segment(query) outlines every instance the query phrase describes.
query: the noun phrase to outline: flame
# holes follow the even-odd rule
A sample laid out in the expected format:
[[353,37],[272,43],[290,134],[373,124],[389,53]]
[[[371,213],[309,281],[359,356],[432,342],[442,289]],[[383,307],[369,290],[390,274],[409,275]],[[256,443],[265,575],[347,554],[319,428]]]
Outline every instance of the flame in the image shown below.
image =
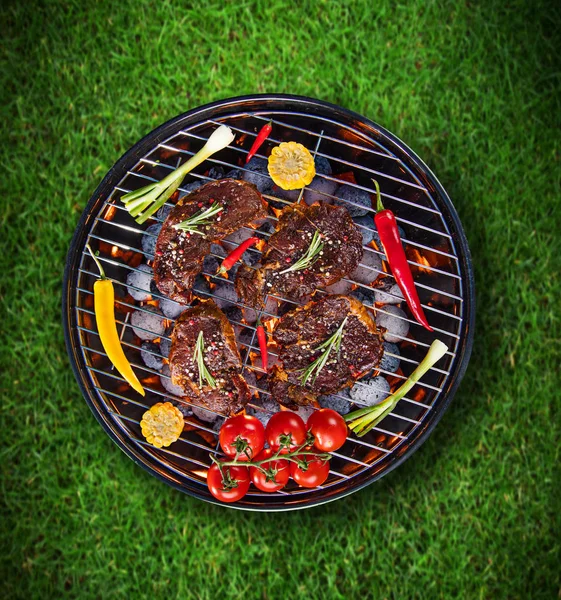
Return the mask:
[[94,367],[99,367],[104,360],[106,358],[100,354],[94,352],[90,354],[90,358],[91,362]]
[[[212,445],[216,443],[215,435],[202,429],[195,429],[192,431],[202,438],[210,445]],[[191,417],[199,423],[201,424],[203,423],[194,417]]]
[[201,470],[195,469],[191,471],[193,474],[197,475],[203,479],[207,479],[208,470]]
[[100,253],[109,255],[113,258],[120,258],[127,264],[131,266],[136,267],[142,262],[143,254],[130,250],[126,250],[118,246],[110,244],[101,240],[99,243],[99,249]]
[[117,211],[117,207],[111,204],[107,206],[107,209],[105,213],[104,220],[111,221],[112,221]]
[[[391,375],[387,375],[386,378],[390,386],[392,393],[403,384],[404,380],[405,379],[401,378],[405,377],[400,367],[395,373]],[[402,377],[399,377],[401,374]]]
[[147,377],[142,379],[141,378],[141,383],[145,386],[156,386],[160,381],[160,377],[157,375],[151,375]]
[[[379,273],[374,281],[376,281],[380,278],[384,277],[384,273],[390,274],[390,270],[386,260],[382,258],[382,269],[383,273]],[[375,250],[382,253],[385,253],[383,248],[373,239],[368,245]]]
[[[400,442],[401,438],[397,436],[387,436],[386,439],[386,446],[389,450],[390,449],[396,444]],[[403,435],[403,432],[400,432],[401,435]]]
[[[368,451],[365,456],[361,458],[362,461],[371,464],[374,462],[383,455],[383,452],[374,448]],[[346,475],[350,473],[344,471]]]
[[278,321],[278,317],[272,317],[265,320],[262,320],[262,324],[265,330],[270,334],[272,334],[275,328],[276,322]]
[[360,465],[357,464],[349,461],[346,464],[339,468],[340,472],[346,475],[351,475],[359,470],[360,466]]
[[[416,263],[418,263],[418,265],[412,265],[419,271],[424,273],[428,273],[432,274],[431,266],[429,262],[426,257],[421,254],[416,248],[410,249],[409,250],[410,259]],[[423,266],[417,266],[421,265]]]
[[341,173],[335,176],[336,179],[350,183],[355,184],[357,183],[353,172],[352,171],[348,171],[348,172]]
[[91,315],[87,313],[81,313],[82,325],[86,328],[92,330],[94,325],[93,324],[93,320],[92,315]]
[[160,161],[162,161],[171,157],[177,157],[176,151],[163,148],[160,148]]
[[423,387],[417,386],[417,389],[412,393],[410,395],[412,399],[418,401],[418,402],[422,402],[426,396],[426,391]]
[[[129,295],[123,297],[118,297],[120,296],[115,297],[114,307],[116,311],[123,313],[130,313],[135,311],[134,303],[134,299]],[[133,306],[128,306],[122,303],[125,302],[129,304]]]
[[261,360],[260,353],[257,353],[251,350],[250,349],[249,356],[250,360],[252,367],[253,367],[260,370],[261,368]]

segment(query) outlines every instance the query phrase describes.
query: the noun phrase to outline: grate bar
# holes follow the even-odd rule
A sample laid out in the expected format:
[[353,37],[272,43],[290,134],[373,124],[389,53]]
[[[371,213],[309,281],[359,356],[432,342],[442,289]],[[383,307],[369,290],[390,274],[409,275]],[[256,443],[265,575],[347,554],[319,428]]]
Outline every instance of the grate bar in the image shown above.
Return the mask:
[[[387,352],[389,356],[408,362],[417,366],[419,362],[407,357]],[[243,323],[230,318],[230,320],[233,324],[255,331],[255,327],[248,323]],[[118,303],[136,310],[145,310],[141,305],[132,305],[122,300],[118,300]],[[432,367],[431,370],[449,376],[450,372],[436,367]],[[77,291],[91,295],[93,295],[93,291],[80,287],[76,287]],[[147,290],[133,286],[127,286],[139,291],[147,292]],[[247,347],[255,350],[259,350],[259,348],[250,344],[246,344]],[[175,320],[164,316],[162,318],[174,324]],[[93,312],[77,307],[78,310],[83,310],[93,315]],[[269,354],[276,357],[278,354],[270,350]],[[91,275],[95,275],[89,271],[83,270],[83,272]],[[232,304],[237,306],[237,304],[232,303]],[[275,315],[274,318],[278,318]]]
[[[139,269],[131,266],[100,255],[98,258],[105,263],[124,268],[134,272],[146,273]],[[375,313],[379,312],[383,314],[388,314],[398,319],[420,327],[423,327],[415,320],[400,316],[392,315],[382,308],[371,306],[367,307]],[[233,281],[222,277],[217,277],[216,274],[201,271],[202,274],[216,279],[222,283],[226,283],[230,285],[234,285]],[[277,300],[299,306],[298,302],[272,294],[268,295]],[[434,331],[459,339],[458,335],[439,328],[433,327]],[[248,310],[255,310],[254,308],[238,301],[237,304],[238,306]],[[328,292],[319,289],[315,292],[321,296],[328,295]],[[150,290],[143,290],[131,285],[129,287],[150,293]],[[356,283],[344,277],[341,281],[352,283]],[[197,292],[203,293],[219,298],[221,297],[201,291]],[[166,297],[155,294],[152,295],[161,299]],[[270,317],[277,316],[270,313],[263,313]],[[372,289],[365,286],[360,285],[361,288]],[[215,257],[222,258],[215,254],[211,253]],[[90,272],[87,274],[96,275]],[[116,283],[121,284],[118,281]]]
[[[153,335],[157,335],[156,339],[163,339],[168,341],[172,341],[170,337],[163,334],[160,335],[153,331],[138,326],[134,326],[126,321],[115,318],[117,324],[123,325],[123,329],[127,328],[139,330]],[[248,349],[257,351],[260,349],[253,345],[254,337],[250,344],[238,340],[239,345]],[[139,311],[154,314],[141,306],[135,307],[125,302],[118,302],[125,306],[134,308]],[[442,389],[419,381],[416,385],[437,391],[441,391]],[[398,375],[378,368],[379,369],[375,369],[381,373],[393,376],[403,380],[408,379],[404,376]],[[89,309],[82,307],[76,307],[77,311],[95,316],[95,312]],[[278,358],[279,354],[272,351],[267,352],[272,356]],[[361,381],[357,381],[355,385],[366,386],[367,384]],[[231,320],[234,324],[246,327],[244,324]],[[256,331],[256,327],[250,327],[251,330]],[[130,345],[141,351],[140,347]],[[168,320],[173,323],[173,319],[166,319]],[[96,332],[88,330],[91,334]],[[411,400],[410,401],[416,403],[418,401]],[[162,316],[162,321],[166,318]],[[162,359],[166,357],[160,355]],[[256,369],[254,368],[252,365],[251,368]],[[259,372],[263,372],[257,369]]]
[[[334,138],[325,134],[324,138],[344,145],[353,148],[369,153],[401,162],[398,158],[384,149],[384,152],[377,151],[367,147],[358,145],[348,141]],[[315,136],[318,136],[317,132],[312,131],[281,121],[275,120],[274,123],[292,130],[297,131]],[[248,116],[252,116],[263,121],[269,121],[272,114],[285,114],[272,111],[266,116],[261,116],[257,113],[250,115],[246,113]],[[317,118],[313,115],[297,113],[293,113],[291,114],[304,116],[312,118]],[[209,122],[218,125],[224,124],[220,121],[209,119]],[[322,118],[325,122],[335,123],[334,121]],[[339,123],[336,123],[339,126],[347,127]],[[230,124],[229,126],[233,128]]]
[[[420,364],[417,361],[407,358],[402,355],[398,355],[388,352],[386,353],[390,356],[416,365]],[[142,306],[136,306],[121,300],[117,302],[124,306],[143,312],[149,312]],[[251,350],[258,352],[260,348],[249,343],[238,341],[239,345]],[[256,331],[256,327],[230,319],[230,322],[244,328]],[[391,373],[379,368],[375,369],[381,373],[405,379],[405,377],[400,376],[395,373]],[[81,307],[76,307],[76,310],[90,314],[95,316],[94,311]],[[445,375],[449,375],[449,371],[433,367],[429,369]],[[91,295],[93,295],[93,291],[78,287],[77,291]],[[140,347],[129,343],[121,339],[121,342],[132,348],[140,350]],[[165,359],[163,356],[155,352],[144,349],[141,350]],[[269,349],[268,354],[278,358],[279,354]],[[116,320],[117,323],[133,327],[126,321]],[[162,335],[158,339],[172,340],[168,336]],[[175,319],[162,317],[162,318],[175,324]],[[151,331],[140,328],[138,328],[149,333],[155,333]],[[97,333],[88,329],[84,329],[91,333]],[[421,403],[412,400],[410,401],[425,406]],[[261,372],[265,371],[251,367]],[[360,380],[356,384],[363,384]]]
[[[186,457],[167,448],[156,448],[146,441],[136,437],[128,428],[127,432],[131,440],[143,448],[161,465],[171,470],[176,474],[203,485],[201,481],[193,477],[186,476],[185,472],[178,469],[169,463],[162,461],[158,456],[158,452],[197,464],[206,469],[210,468],[211,464],[207,465],[196,459]],[[115,420],[122,419],[134,423],[138,422],[117,412],[107,411]],[[256,489],[250,489],[247,494],[249,496],[264,496],[267,494],[254,490]],[[276,492],[283,496],[289,496],[293,494],[284,490],[280,490]],[[329,485],[338,483],[337,479]],[[301,490],[295,490],[295,492],[301,493]],[[177,441],[186,441],[181,438]],[[342,475],[343,478],[348,478],[348,476]],[[211,451],[206,446],[205,450]]]
[[[215,415],[220,418],[226,419],[228,416],[200,405],[187,401],[185,396],[177,396],[156,391],[155,389],[144,386],[145,390],[155,393],[168,399],[173,400],[179,403],[200,409]],[[131,366],[162,378],[171,380],[170,376],[165,375],[146,366],[130,360]],[[121,376],[105,372],[89,365],[87,368],[97,373],[107,375],[115,379],[126,383],[126,380]],[[92,349],[84,343],[83,348],[98,355],[108,357],[104,351]],[[247,383],[249,388],[266,395],[271,395],[269,391]],[[374,449],[385,452],[387,450],[382,447],[363,442],[362,444]],[[78,329],[91,334],[98,335],[98,333],[78,325]],[[393,436],[400,436],[396,433],[383,430],[375,427],[374,430],[383,432]],[[250,404],[247,405],[259,410],[266,410],[256,405]],[[355,405],[364,407],[368,405],[362,403],[352,401]],[[138,349],[138,347],[127,343],[126,345]],[[354,437],[348,438],[353,441],[357,441]],[[138,406],[145,406],[137,402],[136,402]],[[217,433],[213,430],[207,430],[210,432]],[[318,408],[310,406],[315,410]],[[402,436],[405,440],[407,436]],[[189,423],[194,426],[197,424]],[[417,404],[419,404],[415,401],[411,401]],[[389,414],[398,417],[398,415]],[[161,355],[159,357],[166,358]]]
[[[204,468],[209,469],[212,463],[206,464],[196,459],[188,458],[167,448],[157,448],[145,440],[139,438],[134,436],[136,442],[153,450],[165,453],[180,459],[183,460],[188,460]],[[178,441],[199,447],[214,454],[220,454],[218,451],[202,445],[193,443],[189,440],[179,437]],[[128,417],[117,412],[108,411],[111,415],[135,424],[140,426],[140,422],[135,419]],[[330,469],[331,474],[344,479],[349,479],[349,476]],[[370,464],[359,461],[353,461],[366,467],[370,467]],[[283,491],[283,495],[290,495],[290,492]],[[265,495],[265,493],[256,492],[255,495]],[[348,460],[352,460],[346,457],[342,457]],[[331,454],[336,455],[336,453]]]
[[[434,252],[443,254],[457,261],[458,259],[457,255],[447,253],[440,250],[421,245],[411,241],[408,242],[412,244],[430,250]],[[415,180],[419,181],[417,177],[411,171],[407,165],[404,165],[403,162],[392,154],[382,154],[382,156],[396,160],[401,164],[401,166],[407,170]],[[200,139],[207,139],[196,135],[189,131],[182,130],[168,139],[168,141],[175,139],[176,136],[181,134],[186,135],[191,135]],[[335,121],[321,117],[316,117],[312,115],[301,115],[314,118],[322,118],[325,122],[336,123]],[[139,176],[143,176],[145,179],[151,179],[139,173],[136,173],[132,171],[128,171],[127,174]],[[357,146],[356,147],[363,150],[369,152],[374,152],[370,149],[364,148]],[[307,132],[317,136],[317,133],[302,129],[302,131]],[[173,148],[178,152],[185,152],[189,154],[188,151],[184,151],[183,149],[179,149]],[[192,173],[194,175],[200,178],[210,179],[203,176]],[[334,138],[330,138],[325,135],[326,139],[332,139],[330,140],[339,141]],[[207,121],[219,125],[220,123],[213,121]],[[381,145],[378,142],[371,140],[372,141],[379,146]],[[136,168],[140,163],[140,160],[138,163],[132,168]],[[228,166],[233,166],[229,163],[224,163]],[[237,115],[230,115],[231,119]],[[238,169],[238,166],[234,166],[234,168]],[[122,182],[126,177],[126,176],[121,180]],[[419,205],[418,208],[424,208]],[[262,119],[264,117],[256,117]],[[196,125],[191,128],[198,127]],[[157,163],[161,165],[165,163]],[[279,200],[284,202],[284,200],[276,199]],[[343,141],[343,143],[349,143],[344,141]],[[152,181],[156,181],[153,178]],[[115,189],[119,189],[117,186]],[[300,114],[298,113],[292,113],[295,114]],[[245,112],[241,114],[246,114]],[[180,190],[185,191],[180,188]]]
[[[120,224],[113,221],[108,221],[97,217],[94,221],[110,224],[114,226],[136,232],[142,235],[146,235],[150,237],[157,237],[151,233]],[[455,278],[458,278],[455,274],[440,270],[433,267],[422,265],[413,261],[407,260],[408,264],[415,266],[419,266],[424,269]],[[378,275],[383,275],[394,280],[393,273],[380,270],[360,262],[359,267],[373,272]],[[461,298],[452,294],[443,292],[431,287],[417,282],[417,286],[442,295],[451,298],[461,301]],[[424,309],[440,313],[457,320],[461,320],[461,317],[433,307],[432,306],[423,304]],[[378,250],[367,245],[362,248],[367,252],[372,252],[379,255],[385,259],[385,254]],[[369,290],[373,290],[370,286],[348,279],[342,279]],[[249,248],[248,251],[252,253],[261,253],[255,248]],[[120,210],[126,210],[124,206],[110,204]],[[258,233],[266,238],[271,235],[263,231]],[[144,253],[141,249],[136,249],[137,252],[143,254],[148,257],[152,255]],[[243,227],[239,229],[245,229],[253,233],[256,231],[248,227]],[[234,242],[224,239],[220,241],[231,244]],[[116,245],[116,242],[108,240],[102,240]],[[158,222],[163,222],[163,220],[152,217]],[[93,234],[90,234],[91,237],[97,237]],[[215,254],[209,253],[213,256],[219,256]]]
[[[179,403],[200,409],[224,419],[228,416],[218,412],[207,408],[201,405],[195,404],[185,399],[186,398],[163,392],[144,386],[145,390],[159,395],[169,400],[173,400]],[[107,375],[116,380],[127,383],[122,376],[106,372],[91,366],[86,366],[89,370],[103,375]],[[162,374],[151,369],[144,365],[140,365],[131,361],[132,366],[158,376],[170,379],[170,377]],[[397,436],[406,439],[406,436],[402,436],[395,432],[391,432],[375,427],[374,430],[379,431],[392,436]],[[272,395],[268,391],[252,385],[248,384],[249,387],[260,393],[267,395]],[[366,445],[371,448],[385,452],[387,450],[382,447],[362,442],[362,445]],[[98,355],[107,356],[104,352],[91,349],[84,344],[84,347]],[[98,333],[79,326],[80,330],[96,334]],[[249,405],[254,408],[258,409],[262,408],[255,405]],[[359,403],[354,403],[360,406],[366,406],[365,404]],[[351,437],[348,440],[357,441],[355,438]],[[217,433],[213,430],[206,430],[215,434]],[[394,416],[399,418],[401,416],[390,413]],[[192,423],[190,424],[194,426],[199,426]],[[315,410],[317,407],[310,407]],[[136,402],[140,406],[145,406]],[[99,388],[105,391],[103,388]]]
[[[332,119],[322,116],[305,113],[295,112],[291,114],[323,121],[341,127],[341,126],[355,134],[359,133],[366,143],[372,143],[383,152],[383,156],[397,161],[402,165],[402,161],[376,140],[362,133],[357,131],[346,125]],[[343,139],[329,138],[331,140],[346,146],[353,146],[364,151],[374,154],[379,154],[380,152],[369,148],[360,146]],[[297,126],[277,121],[277,123],[291,129],[298,130],[305,133],[318,136],[316,132],[303,128],[298,128]],[[255,119],[264,120],[271,117],[262,116],[266,114],[273,114],[286,115],[285,111],[272,111],[269,113],[263,113],[263,115],[257,112],[254,115]]]
[[[188,458],[181,454],[175,452],[166,448],[157,448],[148,442],[137,437],[129,432],[134,441],[146,447],[152,451],[151,453],[160,452],[171,455],[182,460],[187,460],[207,469],[213,464],[211,463],[208,464],[190,457]],[[180,436],[177,441],[184,443],[190,446],[199,448],[214,454],[220,454],[218,451],[211,448],[186,439]],[[118,418],[137,425],[141,425],[139,421],[115,411],[108,410],[109,414]],[[332,452],[333,456],[338,456],[356,463],[368,468],[372,465],[341,455]],[[342,479],[349,479],[348,475],[340,473],[336,470],[330,469],[330,473]],[[112,393],[102,388],[95,388],[105,393]],[[143,406],[147,411],[150,406],[145,406],[137,402],[138,406]],[[177,471],[178,474],[183,475],[183,471]],[[209,430],[215,435],[218,434],[213,430]],[[256,495],[266,495],[258,492],[257,491]],[[285,494],[289,494],[289,492],[282,492]],[[331,483],[337,483],[336,481]]]
[[[411,260],[407,259],[408,264],[421,267],[425,270],[449,276],[457,279],[461,279],[457,274],[439,269],[430,265],[424,265]],[[418,243],[412,242],[406,238],[401,238],[405,245],[411,245],[437,253],[444,255],[451,258],[457,258],[448,254]],[[291,201],[266,194],[261,194],[265,198],[283,204],[287,206],[292,204]],[[373,252],[385,259],[385,253],[369,245],[363,245],[363,250]],[[152,182],[157,182],[157,179],[142,174],[129,171],[130,175],[138,176]],[[217,180],[192,172],[191,175],[209,182]],[[127,211],[124,205],[107,202],[104,203],[123,211]],[[356,226],[367,231],[375,231],[375,229],[367,227],[361,224],[355,223]],[[133,190],[121,187],[114,189],[127,193]],[[171,166],[151,161],[154,166],[166,166],[172,170]],[[247,226],[243,226],[239,228],[253,232],[256,230]],[[155,216],[150,217],[157,222],[163,223],[165,221]],[[272,221],[278,221],[277,217],[270,215],[267,218]],[[271,234],[264,232],[260,232],[263,237],[270,237]],[[337,197],[316,191],[333,199],[337,199]],[[361,263],[362,264],[358,265],[371,270],[370,266]],[[372,269],[377,272],[386,275],[392,274]],[[166,202],[166,206],[174,207],[173,203]],[[106,221],[98,217],[95,221]],[[180,187],[179,190],[190,193]],[[146,233],[142,230],[136,230],[141,233]],[[458,296],[456,299],[462,300]],[[433,290],[438,292],[441,290]],[[258,252],[255,248],[254,251]]]
[[[348,161],[321,152],[317,152],[318,156],[338,162],[347,166],[366,171],[370,173],[378,175],[382,177],[420,190],[427,193],[427,191],[425,187],[403,179]],[[438,210],[430,207],[418,206],[417,204],[391,196],[386,196],[414,206],[441,215]],[[158,147],[177,152],[184,151],[184,149],[180,149],[167,143],[160,143]],[[238,127],[230,126],[232,130],[244,134],[256,137],[256,133]],[[207,138],[190,132],[181,132],[186,135],[205,142]],[[249,151],[238,146],[234,146],[231,148],[242,154],[247,155]],[[279,144],[283,141],[268,135],[267,141],[277,144]],[[257,152],[253,155],[266,160],[268,157]],[[324,174],[318,173],[316,174],[321,177]],[[390,158],[386,155],[385,158]]]
[[[462,298],[456,295],[446,292],[437,289],[417,282],[416,286],[427,290],[461,302]],[[375,273],[379,275],[383,275],[392,279],[395,279],[392,273],[380,270],[359,262],[359,266]],[[363,246],[363,250],[377,253],[384,257],[384,254],[369,245]],[[96,223],[99,222],[109,223],[120,228],[121,224],[99,218],[95,219]],[[118,204],[107,204],[121,210],[126,210],[125,207]],[[440,272],[429,266],[421,265],[423,269]],[[441,273],[455,278],[455,274],[444,271]],[[253,229],[245,226],[239,229],[246,229],[252,232],[256,231]],[[264,232],[260,232],[261,236],[268,237],[271,235]],[[141,234],[152,235],[141,230],[135,230]],[[353,282],[357,285],[371,289],[366,285]],[[155,217],[151,217],[158,222],[163,222],[162,220]],[[416,265],[418,264],[408,260],[408,264]],[[251,252],[260,252],[254,248],[251,248]],[[430,310],[433,307],[427,306],[425,307]],[[134,231],[134,229],[127,227],[128,230]],[[270,220],[274,220],[271,216]]]
[[[446,238],[451,240],[451,235],[445,232],[411,221],[395,216],[398,222],[404,223],[412,226]],[[210,157],[207,161],[212,163],[224,166],[244,172],[252,172],[248,168]],[[374,215],[376,211],[373,209],[351,201],[341,199],[336,196],[323,192],[319,192],[325,196],[337,200],[346,204],[361,208]],[[141,158],[138,162],[157,167],[162,167],[171,171],[176,170],[177,166],[169,165],[165,163],[156,161],[146,158]],[[361,185],[349,182],[344,183],[356,189],[360,189],[372,195],[376,191]],[[127,171],[131,175],[139,177],[148,180],[159,181],[136,171]],[[291,205],[290,201],[265,194],[262,196],[272,198],[276,201]],[[177,152],[188,156],[192,156],[196,153],[178,148]],[[321,175],[322,178],[341,184],[341,181],[333,177],[325,175]],[[396,197],[383,193],[383,197],[390,198],[402,202],[403,200]],[[413,204],[416,208],[421,206]],[[182,188],[177,188],[183,191]]]
[[[390,151],[374,138],[370,136],[366,136],[362,131],[360,134],[366,141],[374,144],[385,152],[384,157],[398,161],[400,166],[408,172],[414,180],[421,184],[420,180],[417,176],[403,161]],[[310,113],[291,112],[290,114],[323,121],[334,125],[338,127],[344,127],[353,133],[357,134],[357,131],[346,125],[324,116],[309,114]],[[261,114],[257,112],[252,115],[245,113],[247,116],[251,116],[262,121],[270,119],[270,115],[280,114],[281,115],[287,115],[286,111],[271,111]],[[308,134],[317,136],[316,132],[304,128],[300,128],[280,121],[275,122],[291,129],[300,131]],[[342,145],[353,146],[353,144],[344,139],[328,138]],[[359,149],[369,152],[379,154],[379,152],[359,146],[355,146]],[[434,205],[435,204],[428,191],[425,189],[428,197]],[[262,115],[268,115],[267,117]],[[443,220],[443,224],[446,225]]]
[[[125,263],[121,263],[105,257],[101,256],[99,258],[110,264],[138,272],[142,271]],[[201,274],[211,277],[223,283],[234,284],[232,280],[219,276],[215,273],[209,273],[201,270]],[[339,281],[347,282],[362,289],[372,291],[371,287],[347,278],[343,278]],[[299,306],[298,302],[272,294],[268,294],[272,297],[282,302],[290,303]],[[391,315],[398,319],[407,321],[411,324],[422,327],[417,321],[406,317]],[[460,338],[457,335],[443,329],[432,327],[436,331],[453,337]],[[89,234],[89,237],[110,243],[114,243],[94,234]],[[388,313],[381,308],[374,306],[368,307],[375,312]],[[251,310],[255,309],[238,301],[238,306]],[[329,294],[326,290],[319,289],[315,292],[320,295]],[[222,259],[223,257],[210,251],[209,255]],[[422,306],[430,310],[434,308],[423,304]],[[140,250],[135,250],[139,253],[150,256]],[[154,294],[155,297],[164,298],[166,297]],[[384,272],[371,269],[380,273]],[[148,292],[150,290],[140,290]],[[364,268],[370,268],[365,265]],[[269,313],[268,316],[274,316]],[[132,248],[124,246],[128,249]]]
[[[395,337],[399,337],[400,340],[410,342],[422,347],[429,348],[429,344],[403,336],[398,336],[396,333]],[[97,277],[97,274],[85,269],[81,268],[77,270],[81,273],[96,277]],[[220,298],[213,294],[202,291],[196,290],[197,294],[201,294],[210,298]],[[243,304],[239,303],[235,305],[241,308],[247,308],[250,310],[256,310],[251,307],[248,307]],[[107,279],[119,285],[127,285],[122,283],[107,276]],[[147,292],[147,290],[130,285],[127,286],[137,290]],[[272,318],[278,318],[277,316],[263,311],[262,313]],[[446,355],[455,357],[455,353],[447,350]],[[152,294],[153,297],[162,298],[160,295]],[[276,299],[280,299],[275,296],[270,295]],[[166,318],[162,316],[163,319]]]
[[[124,341],[122,343],[128,347],[139,351],[148,352],[153,355],[166,361],[169,359],[160,353],[153,351],[148,351],[135,344]],[[160,372],[155,371],[144,365],[139,365],[131,362],[132,365],[164,378],[170,379],[170,377],[165,375]],[[405,396],[402,400],[427,409],[433,408],[431,406]],[[340,394],[336,393],[331,395],[345,400],[358,406],[365,407],[368,405],[359,401],[352,400]],[[82,326],[78,326],[78,329],[84,332],[98,336],[98,332]],[[249,387],[260,393],[271,395],[270,392],[259,387],[248,384]],[[249,370],[264,374],[262,369],[253,365],[244,364]],[[250,350],[259,351],[257,347],[238,341],[238,344]],[[104,352],[87,347],[87,349],[95,353],[103,356],[107,356]],[[93,311],[87,309],[80,308],[79,311],[94,315]],[[362,387],[369,385],[361,381],[356,381],[355,385]],[[162,339],[171,340],[166,335],[156,339]],[[268,352],[273,356],[277,356],[274,352]],[[419,381],[417,385],[423,385]],[[120,324],[123,321],[116,321]],[[389,374],[393,376],[396,374]]]
[[[197,459],[191,458],[187,459],[182,455],[166,448],[157,448],[145,440],[139,438],[134,436],[136,442],[152,449],[166,453],[182,460],[189,460],[202,467],[208,469],[212,463],[205,463]],[[110,414],[118,418],[137,425],[141,425],[138,420],[131,418],[114,411],[110,411]],[[178,441],[202,448],[211,453],[215,453],[215,451],[207,447],[197,444],[191,444],[189,440],[179,437]]]
[[[150,409],[150,406],[129,398],[110,390],[107,390],[94,385],[94,389],[99,392],[108,394],[126,402],[133,404],[146,410]],[[192,423],[194,422],[188,420],[188,417],[184,417],[185,422],[189,425],[197,428],[208,433],[216,435],[215,431],[197,423]],[[205,450],[209,447],[204,446]]]

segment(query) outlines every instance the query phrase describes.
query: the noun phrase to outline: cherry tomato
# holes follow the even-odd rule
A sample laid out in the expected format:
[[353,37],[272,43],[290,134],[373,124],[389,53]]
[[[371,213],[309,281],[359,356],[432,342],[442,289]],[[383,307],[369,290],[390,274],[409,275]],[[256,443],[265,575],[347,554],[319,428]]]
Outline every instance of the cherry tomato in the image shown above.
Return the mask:
[[265,441],[265,430],[263,425],[255,416],[243,415],[239,415],[234,417],[227,419],[220,429],[219,438],[220,446],[226,455],[233,458],[237,456],[238,461],[245,461],[250,460],[263,449]]
[[306,427],[300,416],[293,412],[289,411],[281,411],[274,414],[269,421],[266,427],[265,433],[266,439],[271,449],[278,450],[285,441],[287,445],[283,449],[283,453],[293,450],[302,445],[306,439]]
[[302,468],[295,462],[290,462],[290,473],[295,482],[301,486],[307,488],[314,488],[324,483],[329,475],[329,460],[324,461],[320,458],[309,455],[300,455],[295,457],[306,463],[306,469]]
[[315,438],[314,445],[318,450],[325,452],[332,452],[337,450],[345,443],[347,436],[347,426],[345,421],[342,416],[333,410],[325,408],[316,411],[308,418],[306,426]]
[[249,468],[240,466],[231,466],[223,467],[224,476],[217,465],[213,464],[208,471],[207,480],[207,486],[212,495],[220,501],[228,503],[237,501],[244,497],[248,490],[250,485]]
[[[283,488],[288,482],[290,475],[290,470],[288,460],[279,459],[261,464],[260,466],[270,472],[266,474],[254,466],[250,466],[250,476],[253,483],[259,490],[266,492],[274,492]],[[270,449],[265,449],[253,460],[257,461],[264,460],[272,456],[275,453]]]

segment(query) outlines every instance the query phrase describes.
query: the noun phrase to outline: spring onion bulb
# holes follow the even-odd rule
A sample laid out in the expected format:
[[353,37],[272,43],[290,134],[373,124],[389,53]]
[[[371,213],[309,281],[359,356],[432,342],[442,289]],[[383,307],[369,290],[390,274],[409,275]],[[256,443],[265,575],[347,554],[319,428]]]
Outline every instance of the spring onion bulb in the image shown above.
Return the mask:
[[231,129],[225,125],[220,125],[211,135],[203,147],[186,162],[160,181],[123,195],[121,199],[131,216],[135,217],[137,223],[142,224],[156,212],[171,196],[179,187],[187,174],[212,155],[226,147],[234,140],[235,136]]
[[399,401],[403,398],[428,370],[434,366],[445,354],[449,349],[444,343],[437,339],[431,345],[425,357],[405,382],[392,394],[380,403],[375,406],[353,411],[344,417],[350,429],[360,437],[364,435],[391,413]]

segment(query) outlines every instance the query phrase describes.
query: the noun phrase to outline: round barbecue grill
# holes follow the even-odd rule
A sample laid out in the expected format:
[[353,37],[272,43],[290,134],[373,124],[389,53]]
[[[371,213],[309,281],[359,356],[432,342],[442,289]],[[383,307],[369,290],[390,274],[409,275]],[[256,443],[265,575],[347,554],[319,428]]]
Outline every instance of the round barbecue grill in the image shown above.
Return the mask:
[[[119,200],[122,195],[167,175],[200,149],[215,127],[226,123],[237,135],[234,143],[196,168],[183,182],[179,193],[187,193],[195,181],[204,183],[225,174],[239,178],[246,174],[245,158],[258,130],[271,119],[274,131],[256,155],[265,159],[276,144],[293,139],[331,164],[332,174],[317,174],[326,185],[315,192],[330,202],[337,201],[356,208],[352,194],[338,198],[339,184],[374,194],[373,177],[379,182],[385,206],[393,210],[402,229],[406,252],[425,312],[435,331],[424,330],[401,302],[407,330],[386,353],[400,363],[398,369],[380,370],[373,375],[386,378],[394,391],[421,361],[435,337],[447,344],[450,350],[379,425],[362,438],[352,435],[331,460],[329,479],[320,487],[309,491],[292,483],[277,493],[265,494],[252,487],[242,500],[229,506],[253,510],[287,510],[315,505],[347,495],[378,479],[410,456],[428,436],[451,400],[466,369],[472,345],[474,317],[474,283],[469,248],[456,211],[442,186],[424,163],[396,137],[373,122],[340,107],[308,98],[284,95],[258,95],[222,100],[180,115],[151,132],[126,153],[107,174],[86,207],[73,238],[68,255],[64,278],[63,317],[68,354],[86,402],[107,433],[132,460],[173,487],[206,501],[216,502],[205,487],[211,454],[219,454],[217,434],[224,417],[192,405],[172,387],[166,360],[173,320],[162,315],[160,331],[151,331],[132,323],[135,313],[155,313],[166,300],[153,284],[141,291],[126,283],[130,272],[143,272],[153,259],[150,240],[157,236],[157,218],[138,226]],[[196,293],[199,298],[213,297],[225,311],[236,330],[246,378],[254,395],[246,410],[264,419],[278,408],[269,395],[266,374],[261,370],[255,328],[257,314],[243,306],[233,291],[233,278],[220,277],[207,261]],[[97,251],[107,276],[115,283],[117,324],[123,347],[147,393],[142,399],[112,366],[100,344],[93,307],[93,286],[98,272],[84,245],[88,242]],[[343,280],[333,292],[351,293],[363,300],[378,317],[392,312],[390,305],[373,300],[373,282],[394,282],[373,228],[372,209],[367,215],[354,219],[364,235],[364,256],[356,276]],[[167,448],[157,449],[146,442],[140,430],[141,415],[154,403],[169,400],[185,414],[186,427],[180,439]],[[279,316],[297,304],[272,295],[259,315],[272,326]],[[242,229],[210,254],[218,261],[245,237]],[[281,208],[295,200],[271,189],[263,194],[272,207]],[[344,391],[322,400],[348,410],[350,396]],[[270,207],[269,229],[261,228],[264,239],[272,232],[279,211]],[[258,263],[259,251],[254,248],[246,256]],[[137,302],[130,294],[136,290],[146,299]],[[153,340],[141,356],[143,339]],[[274,346],[270,352],[270,362],[276,358]],[[244,227],[246,238],[254,230]],[[356,385],[368,386],[366,379]],[[365,406],[356,400],[353,407]]]

